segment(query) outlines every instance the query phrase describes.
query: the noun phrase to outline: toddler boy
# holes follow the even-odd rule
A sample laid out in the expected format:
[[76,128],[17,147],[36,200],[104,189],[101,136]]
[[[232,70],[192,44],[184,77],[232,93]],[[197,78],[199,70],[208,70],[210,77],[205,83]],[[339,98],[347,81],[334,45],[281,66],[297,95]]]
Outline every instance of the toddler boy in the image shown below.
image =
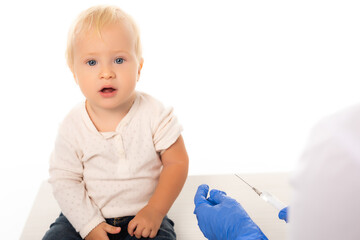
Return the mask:
[[136,84],[139,79],[143,63],[139,33],[133,20],[119,8],[111,6],[97,6],[89,9],[80,14],[69,32],[67,48],[67,61],[75,79],[86,99],[72,110],[61,124],[50,163],[50,180],[54,195],[60,206],[62,212],[42,239],[48,240],[61,239],[67,240],[76,239],[96,240],[109,239],[145,239],[149,238],[162,239],[176,239],[172,221],[166,215],[182,188],[187,177],[188,165],[188,158],[181,134],[182,129],[173,113],[172,109],[167,109],[153,97],[135,90]]

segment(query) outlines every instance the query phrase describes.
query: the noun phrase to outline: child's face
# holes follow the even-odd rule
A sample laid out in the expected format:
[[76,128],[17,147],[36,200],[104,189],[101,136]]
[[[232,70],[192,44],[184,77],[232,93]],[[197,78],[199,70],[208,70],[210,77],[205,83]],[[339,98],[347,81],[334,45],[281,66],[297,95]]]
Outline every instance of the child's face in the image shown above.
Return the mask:
[[101,38],[95,30],[88,31],[81,34],[76,38],[74,46],[74,66],[73,71],[74,77],[91,107],[105,109],[122,109],[127,107],[133,100],[135,96],[135,87],[140,75],[143,61],[138,61],[135,50],[135,40],[134,35],[130,27],[122,23],[105,25],[101,32]]

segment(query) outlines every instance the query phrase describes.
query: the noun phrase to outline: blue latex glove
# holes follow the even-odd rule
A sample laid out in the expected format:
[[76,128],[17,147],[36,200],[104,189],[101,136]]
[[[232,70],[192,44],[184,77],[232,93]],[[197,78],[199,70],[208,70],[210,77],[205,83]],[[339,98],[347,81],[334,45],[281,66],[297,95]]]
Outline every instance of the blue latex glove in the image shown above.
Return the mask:
[[194,213],[198,220],[198,224],[205,237],[210,240],[267,240],[268,238],[264,235],[260,229],[252,220],[240,204],[236,200],[226,196],[226,193],[218,190],[211,190],[209,199],[206,198],[209,190],[209,186],[204,184],[199,186],[194,199],[195,205]]
[[279,219],[281,219],[287,222],[288,222],[288,207],[283,208],[281,211],[280,211],[278,215]]

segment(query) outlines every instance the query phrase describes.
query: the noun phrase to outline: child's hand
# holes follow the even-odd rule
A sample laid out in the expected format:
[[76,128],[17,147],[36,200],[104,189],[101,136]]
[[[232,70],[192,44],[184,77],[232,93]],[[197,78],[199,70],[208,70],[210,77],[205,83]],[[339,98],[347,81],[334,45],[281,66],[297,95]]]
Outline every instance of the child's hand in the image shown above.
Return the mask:
[[85,238],[85,240],[109,240],[107,233],[114,234],[120,233],[121,229],[120,227],[115,227],[110,225],[105,222],[102,222],[91,231]]
[[146,238],[148,237],[153,238],[156,236],[165,215],[150,206],[146,205],[143,209],[139,211],[135,217],[129,222],[128,227],[128,232],[131,236],[136,235],[134,236],[138,239],[142,237]]

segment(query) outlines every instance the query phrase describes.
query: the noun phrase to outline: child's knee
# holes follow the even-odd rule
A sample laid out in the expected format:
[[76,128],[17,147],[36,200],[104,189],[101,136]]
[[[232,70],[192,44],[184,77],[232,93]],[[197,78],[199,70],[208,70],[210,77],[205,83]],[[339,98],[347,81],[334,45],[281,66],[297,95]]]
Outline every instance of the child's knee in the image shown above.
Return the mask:
[[66,218],[66,217],[61,214],[56,220],[55,222],[50,225],[50,228],[46,233],[42,240],[80,240],[82,239],[80,235],[79,234],[70,223]]

